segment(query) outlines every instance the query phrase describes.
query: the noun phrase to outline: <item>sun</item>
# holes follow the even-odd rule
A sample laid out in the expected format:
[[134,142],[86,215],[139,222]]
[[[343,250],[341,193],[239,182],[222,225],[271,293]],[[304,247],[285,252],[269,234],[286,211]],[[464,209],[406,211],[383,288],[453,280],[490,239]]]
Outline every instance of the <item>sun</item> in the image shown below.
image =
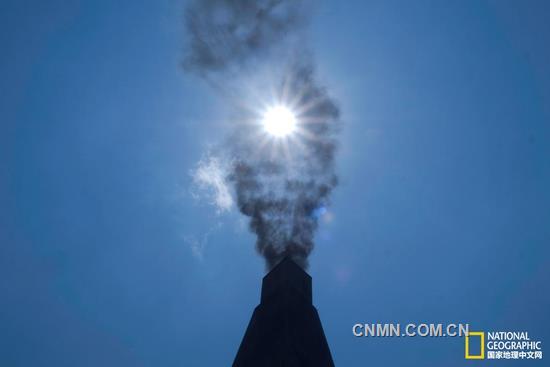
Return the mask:
[[270,107],[265,113],[262,120],[262,123],[266,131],[271,135],[275,137],[285,137],[293,133],[296,129],[297,122],[296,118],[294,114],[291,110],[284,106],[280,106]]

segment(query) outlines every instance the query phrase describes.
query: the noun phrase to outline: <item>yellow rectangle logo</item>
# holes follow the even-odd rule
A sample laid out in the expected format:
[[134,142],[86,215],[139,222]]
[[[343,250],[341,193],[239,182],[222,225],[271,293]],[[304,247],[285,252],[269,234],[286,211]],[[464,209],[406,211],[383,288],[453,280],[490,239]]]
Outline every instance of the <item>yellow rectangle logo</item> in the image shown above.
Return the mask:
[[[465,359],[484,359],[485,357],[485,352],[484,348],[485,344],[485,337],[484,332],[479,331],[481,332],[468,332],[468,333],[465,337]],[[481,345],[480,348],[480,354],[478,355],[471,355],[469,351],[469,337],[472,336],[479,336]]]

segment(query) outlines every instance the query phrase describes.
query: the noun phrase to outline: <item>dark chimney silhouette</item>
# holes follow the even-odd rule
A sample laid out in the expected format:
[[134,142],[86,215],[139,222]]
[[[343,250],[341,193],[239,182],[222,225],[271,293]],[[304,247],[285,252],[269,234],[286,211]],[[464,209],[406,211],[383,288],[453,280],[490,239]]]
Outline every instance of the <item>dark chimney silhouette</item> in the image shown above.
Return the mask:
[[233,364],[233,367],[333,367],[334,363],[330,351],[316,308],[312,305],[312,281],[310,276],[290,258],[285,258],[268,273],[263,279],[261,298],[261,302],[255,309]]

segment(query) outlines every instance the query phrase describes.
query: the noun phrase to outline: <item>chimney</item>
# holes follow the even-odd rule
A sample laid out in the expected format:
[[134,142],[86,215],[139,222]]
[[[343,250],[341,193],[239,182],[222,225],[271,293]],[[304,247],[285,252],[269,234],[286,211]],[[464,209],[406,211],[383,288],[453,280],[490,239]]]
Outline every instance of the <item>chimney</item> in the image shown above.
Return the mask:
[[234,361],[233,367],[332,367],[334,364],[318,313],[312,302],[312,284],[311,277],[290,258],[285,258],[268,273],[263,279],[261,298],[261,302],[255,309]]

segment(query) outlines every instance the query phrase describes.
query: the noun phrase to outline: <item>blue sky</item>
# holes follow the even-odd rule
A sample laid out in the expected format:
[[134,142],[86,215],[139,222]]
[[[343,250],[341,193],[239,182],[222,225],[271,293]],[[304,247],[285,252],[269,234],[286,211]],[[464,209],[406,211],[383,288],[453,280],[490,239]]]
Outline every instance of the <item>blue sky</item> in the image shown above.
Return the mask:
[[[237,213],[220,214],[190,193],[192,169],[207,149],[224,137],[227,105],[198,78],[185,74],[180,68],[185,38],[182,22],[182,1],[62,1],[1,2],[1,23],[0,179],[0,364],[8,366],[230,366],[259,295],[264,261],[254,252],[254,239]],[[550,6],[543,1],[471,1],[323,1],[317,6],[310,34],[320,77],[341,106],[344,124],[337,161],[340,182],[329,210],[331,220],[321,223],[309,271],[314,281],[314,296],[336,365],[465,365],[462,339],[356,339],[350,331],[355,322],[466,322],[475,330],[523,330],[546,345],[549,341],[550,219],[550,55]],[[190,248],[197,240],[201,245],[200,257]]]

